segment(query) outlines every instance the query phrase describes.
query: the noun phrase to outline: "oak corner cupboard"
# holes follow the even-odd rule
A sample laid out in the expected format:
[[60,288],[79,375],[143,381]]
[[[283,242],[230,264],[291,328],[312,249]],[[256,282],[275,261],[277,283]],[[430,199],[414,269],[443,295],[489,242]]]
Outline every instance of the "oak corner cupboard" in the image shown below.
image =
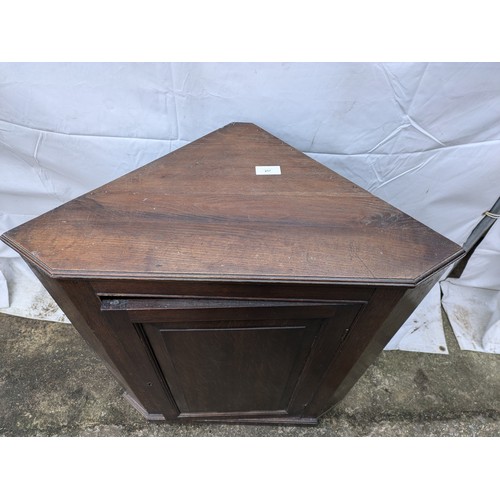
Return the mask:
[[3,234],[1,239],[22,256],[83,337],[98,354],[125,389],[129,401],[148,419],[174,421],[209,421],[249,423],[315,424],[320,416],[342,398],[394,334],[445,269],[464,255],[462,248],[251,123],[232,123],[136,170]]

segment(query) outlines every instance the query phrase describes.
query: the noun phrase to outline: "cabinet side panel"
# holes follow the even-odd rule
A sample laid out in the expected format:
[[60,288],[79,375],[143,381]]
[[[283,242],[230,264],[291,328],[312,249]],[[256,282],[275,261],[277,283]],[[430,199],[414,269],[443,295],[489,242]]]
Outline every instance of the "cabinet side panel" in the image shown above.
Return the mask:
[[66,292],[66,287],[71,282],[60,280],[52,279],[29,263],[30,268],[40,281],[51,296],[63,311],[80,334],[90,347],[100,358],[118,381],[130,392],[130,389],[121,375],[94,332],[85,321],[79,309],[78,302],[85,302],[86,298],[86,290],[82,290],[78,298],[79,300],[75,303],[71,300]]
[[305,415],[320,415],[328,410],[342,399],[381,352],[392,337],[402,325],[437,281],[442,273],[438,273],[422,282],[418,287],[406,290],[383,288],[377,289],[364,312],[356,322],[339,350],[338,355],[333,359],[319,388],[314,395],[306,410]]
[[[105,364],[116,379],[137,402],[144,408],[146,412],[153,415],[162,414],[169,417],[177,416],[178,412],[175,408],[165,407],[166,399],[161,388],[161,384],[149,362],[144,347],[138,337],[122,339],[112,326],[100,313],[100,301],[89,283],[85,281],[61,280],[52,279],[35,267],[29,266],[84,339]],[[137,375],[134,366],[145,366],[148,371],[146,378],[155,382],[150,386]]]

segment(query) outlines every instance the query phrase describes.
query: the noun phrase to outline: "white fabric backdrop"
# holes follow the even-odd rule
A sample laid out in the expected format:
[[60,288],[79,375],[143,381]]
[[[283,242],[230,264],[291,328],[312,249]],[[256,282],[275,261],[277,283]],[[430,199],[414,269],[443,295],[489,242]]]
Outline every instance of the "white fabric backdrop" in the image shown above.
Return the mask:
[[[253,122],[461,245],[483,214],[500,195],[500,64],[492,63],[253,63],[52,63],[0,64],[0,233],[233,121]],[[500,353],[500,329],[496,307],[500,297],[500,227],[494,227],[468,265],[464,277],[445,285],[447,310],[459,339],[471,334],[465,322],[481,317],[471,342],[460,341],[463,348]],[[14,251],[0,243],[0,312],[58,321],[65,318]],[[440,290],[436,287],[387,348],[446,353],[447,349],[440,321]],[[479,312],[471,299],[476,289],[487,306]]]

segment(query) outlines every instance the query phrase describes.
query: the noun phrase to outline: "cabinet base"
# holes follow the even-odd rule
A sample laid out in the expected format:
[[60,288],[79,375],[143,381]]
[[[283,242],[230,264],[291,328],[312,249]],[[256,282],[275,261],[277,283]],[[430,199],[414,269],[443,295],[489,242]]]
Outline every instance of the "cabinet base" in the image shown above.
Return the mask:
[[218,415],[210,416],[202,415],[198,416],[184,415],[180,415],[174,419],[167,419],[161,414],[154,414],[148,413],[144,407],[137,402],[133,396],[125,392],[124,397],[130,404],[135,409],[147,420],[158,423],[162,422],[191,423],[203,423],[234,424],[259,425],[263,424],[268,425],[300,425],[313,426],[318,424],[318,419],[313,417],[297,417],[284,415],[280,415],[275,417],[271,416],[265,416],[253,417],[249,416],[235,417],[228,416],[226,417]]
[[298,425],[313,426],[318,424],[318,419],[313,417],[295,417],[291,416],[269,417],[187,417],[178,416],[180,417],[174,421],[178,422],[195,423],[193,422],[207,423],[230,424],[255,425]]
[[150,421],[166,421],[164,415],[160,414],[152,414],[147,411],[135,398],[126,392],[123,395],[123,396],[135,410],[136,410],[146,419]]

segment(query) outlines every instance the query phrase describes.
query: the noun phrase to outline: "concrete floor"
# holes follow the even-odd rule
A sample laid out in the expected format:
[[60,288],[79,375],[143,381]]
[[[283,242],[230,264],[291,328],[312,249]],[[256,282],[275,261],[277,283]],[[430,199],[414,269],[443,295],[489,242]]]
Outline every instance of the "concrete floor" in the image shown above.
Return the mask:
[[0,314],[0,435],[5,436],[500,436],[500,356],[459,350],[446,318],[445,327],[450,356],[403,352],[384,352],[368,370],[344,400],[324,416],[317,427],[223,425],[219,424],[156,424],[145,421],[124,399],[118,384],[73,328],[69,325],[32,320]]

